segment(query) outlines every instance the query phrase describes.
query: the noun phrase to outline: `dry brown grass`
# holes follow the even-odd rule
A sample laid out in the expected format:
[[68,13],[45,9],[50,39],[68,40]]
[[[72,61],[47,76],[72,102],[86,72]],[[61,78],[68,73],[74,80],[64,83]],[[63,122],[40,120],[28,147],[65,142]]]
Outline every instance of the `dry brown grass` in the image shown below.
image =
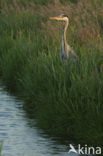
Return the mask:
[[102,40],[101,27],[98,19],[100,16],[102,20],[103,18],[103,3],[98,3],[98,0],[88,0],[82,1],[84,0],[79,0],[77,4],[72,4],[74,3],[69,2],[65,5],[62,4],[58,1],[60,0],[54,0],[54,4],[50,4],[47,6],[36,5],[32,2],[28,5],[27,1],[22,0],[26,6],[20,5],[19,6],[20,0],[14,0],[12,4],[7,5],[6,1],[4,1],[2,0],[2,7],[3,5],[2,13],[6,14],[6,15],[11,12],[13,13],[24,12],[28,14],[34,14],[34,18],[35,18],[35,14],[39,14],[42,18],[47,20],[41,20],[42,30],[40,30],[44,33],[48,32],[50,36],[57,42],[58,42],[58,38],[62,37],[61,36],[61,32],[62,26],[60,23],[54,21],[50,21],[49,18],[50,16],[54,16],[64,13],[68,15],[70,19],[70,23],[69,30],[68,29],[69,34],[68,37],[71,42],[74,40],[81,41],[88,46],[90,43],[90,46],[93,41],[97,41],[102,42]]
[[[80,41],[88,47],[90,47],[94,45],[94,42],[99,42],[99,46],[102,46],[103,49],[103,47],[101,43],[102,41],[102,35],[100,29],[100,25],[98,21],[98,18],[101,16],[103,20],[103,6],[98,4],[97,5],[97,0],[92,1],[88,0],[83,1],[81,0],[76,4],[68,3],[66,4],[68,5],[63,5],[58,1],[60,0],[56,0],[55,3],[55,5],[51,5],[51,4],[47,7],[40,7],[41,16],[42,16],[46,17],[60,15],[58,14],[64,13],[68,15],[70,19],[70,25],[68,31],[68,40],[72,42],[73,40]],[[48,20],[46,23],[43,23],[43,28],[45,28],[49,33],[52,38],[58,40],[58,36],[60,39],[61,35],[61,32],[62,26],[60,23],[53,21]],[[97,46],[96,43],[95,46]]]

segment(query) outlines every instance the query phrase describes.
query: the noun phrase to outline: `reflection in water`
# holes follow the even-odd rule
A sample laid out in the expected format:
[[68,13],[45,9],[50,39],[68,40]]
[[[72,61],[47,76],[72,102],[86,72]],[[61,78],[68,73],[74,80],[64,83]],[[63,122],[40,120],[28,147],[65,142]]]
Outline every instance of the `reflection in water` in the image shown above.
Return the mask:
[[[25,115],[25,111],[23,109],[19,109],[22,107],[23,103],[23,102],[20,101],[13,96],[9,95],[8,94],[4,89],[3,87],[0,87],[0,140],[3,140],[3,145],[2,154],[6,156],[73,156],[73,154],[68,155],[68,150],[66,146],[60,145],[59,145],[53,140],[45,135],[43,135],[42,131],[37,129],[35,125],[34,127],[35,121],[31,119],[27,119]],[[33,123],[33,126],[29,126],[32,125]]]

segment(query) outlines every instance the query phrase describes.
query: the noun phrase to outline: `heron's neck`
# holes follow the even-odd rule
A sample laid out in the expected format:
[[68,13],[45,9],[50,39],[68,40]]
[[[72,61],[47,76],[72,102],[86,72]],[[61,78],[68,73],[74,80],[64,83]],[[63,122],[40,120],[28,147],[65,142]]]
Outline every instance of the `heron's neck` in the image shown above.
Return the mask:
[[62,43],[64,47],[64,51],[66,48],[67,43],[66,38],[66,31],[68,27],[68,20],[67,20],[64,25],[63,30],[62,39]]

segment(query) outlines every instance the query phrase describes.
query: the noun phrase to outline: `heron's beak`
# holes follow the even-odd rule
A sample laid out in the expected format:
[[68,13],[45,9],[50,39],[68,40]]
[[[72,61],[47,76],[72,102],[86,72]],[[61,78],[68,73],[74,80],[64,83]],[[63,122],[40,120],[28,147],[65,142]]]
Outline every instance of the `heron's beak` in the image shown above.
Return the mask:
[[48,19],[55,20],[61,20],[61,18],[57,17],[51,17]]

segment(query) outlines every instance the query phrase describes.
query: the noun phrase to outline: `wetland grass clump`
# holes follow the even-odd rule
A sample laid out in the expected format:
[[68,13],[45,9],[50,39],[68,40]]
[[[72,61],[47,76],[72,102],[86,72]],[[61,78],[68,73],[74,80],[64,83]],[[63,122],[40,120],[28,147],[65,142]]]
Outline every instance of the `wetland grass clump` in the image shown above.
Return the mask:
[[[0,15],[0,19],[1,23],[0,28],[0,73],[4,82],[11,91],[16,91],[19,96],[25,100],[24,108],[30,115],[32,110],[32,117],[37,118],[38,121],[37,124],[51,134],[58,136],[70,138],[79,140],[79,143],[102,144],[103,134],[103,114],[102,116],[103,108],[103,54],[101,41],[103,36],[101,34],[102,26],[101,22],[102,16],[99,11],[95,6],[96,0],[92,2],[85,0],[89,3],[83,3],[78,1],[78,4],[73,4],[69,2],[69,6],[65,6],[66,8],[73,7],[78,14],[76,15],[71,12],[73,21],[70,26],[70,30],[68,30],[70,44],[73,44],[74,49],[77,53],[80,60],[80,65],[76,62],[68,61],[65,63],[61,62],[58,52],[59,50],[58,41],[54,39],[54,34],[50,32],[51,25],[47,21],[47,13],[45,17],[46,10],[49,15],[49,9],[47,8],[44,10],[38,7],[34,13],[34,5],[26,5],[23,9],[19,4],[12,6],[11,3],[8,7],[8,0],[6,5],[3,4],[4,9]],[[91,16],[92,12],[90,11],[95,9],[97,11]],[[80,10],[85,10],[85,11],[82,17]],[[90,28],[88,23],[92,23],[94,27]],[[98,1],[98,7],[102,8],[102,3],[99,7],[99,2]],[[40,9],[43,11],[42,16],[40,13]],[[89,12],[88,9],[87,4],[89,5]],[[48,31],[47,26],[50,26]],[[55,27],[54,30],[56,29],[59,27]],[[86,26],[89,29],[85,29]],[[85,20],[88,19],[88,22]],[[78,29],[78,25],[80,26]]]
[[8,48],[8,49],[5,54],[5,50],[0,59],[0,65],[1,69],[2,77],[4,81],[10,89],[11,88],[15,90],[16,89],[17,91],[17,81],[20,74],[22,73],[23,67],[27,62],[29,60],[26,58],[30,57],[30,52],[28,46],[28,44],[25,39],[17,39],[16,41],[12,41],[12,47]]
[[[81,60],[80,64],[69,62],[66,64],[62,64],[59,59],[54,57],[48,56],[43,56],[42,59],[40,57],[35,63],[35,59],[30,62],[29,66],[25,68],[21,83],[22,93],[24,93],[26,99],[30,102],[30,106],[36,110],[36,114],[38,118],[38,124],[43,128],[49,131],[49,133],[64,137],[67,136],[79,139],[83,139],[91,143],[96,142],[96,143],[102,141],[102,132],[103,128],[102,126],[103,118],[102,114],[103,108],[103,104],[102,106],[103,101],[102,96],[103,98],[103,72],[100,71],[101,65],[101,57],[103,60],[103,56],[101,56],[97,59],[97,58],[93,52],[91,59],[85,57],[85,60]],[[34,115],[35,117],[35,112]]]

